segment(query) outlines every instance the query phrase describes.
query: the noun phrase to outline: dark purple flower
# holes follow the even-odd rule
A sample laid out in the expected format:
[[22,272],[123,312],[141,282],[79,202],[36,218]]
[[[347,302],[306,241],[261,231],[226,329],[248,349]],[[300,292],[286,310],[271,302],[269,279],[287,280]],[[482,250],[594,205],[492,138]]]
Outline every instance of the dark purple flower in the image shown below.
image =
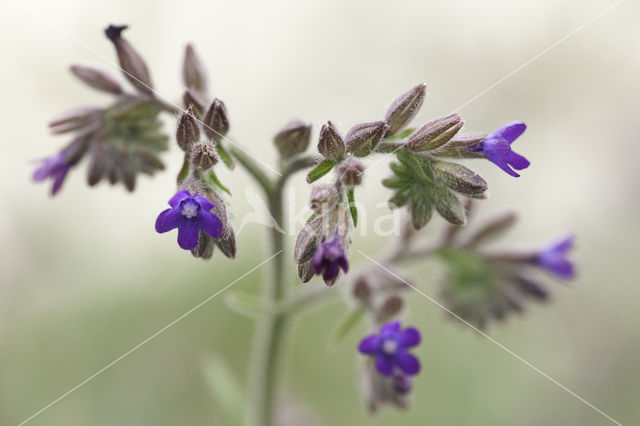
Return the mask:
[[516,153],[511,150],[511,145],[526,129],[526,125],[521,121],[513,121],[503,126],[491,134],[482,142],[470,146],[466,148],[467,150],[484,154],[488,159],[510,175],[517,177],[521,176],[512,169],[521,170],[526,168],[531,164],[526,158]]
[[215,205],[215,204],[206,198],[198,194],[191,196],[188,190],[181,190],[172,197],[169,202],[171,208],[164,211],[158,216],[155,227],[158,233],[164,233],[178,227],[178,243],[181,248],[186,250],[190,250],[197,247],[200,230],[213,238],[221,238],[223,230],[223,225],[220,219],[210,211]]
[[408,375],[416,375],[420,370],[420,364],[418,359],[407,350],[419,344],[421,340],[420,332],[415,327],[408,327],[401,331],[399,321],[393,321],[381,326],[379,334],[374,334],[364,338],[360,343],[358,349],[362,354],[374,356],[376,368],[380,374],[387,376],[391,376],[395,370],[399,369],[401,373]]
[[42,159],[40,167],[33,173],[33,179],[38,182],[43,181],[49,178],[53,178],[53,185],[51,190],[51,194],[54,195],[59,191],[66,177],[68,172],[73,165],[72,163],[68,161],[65,151],[63,151],[46,158]]
[[311,263],[312,269],[315,274],[322,275],[325,281],[330,281],[335,279],[338,275],[341,267],[346,273],[348,270],[348,262],[343,248],[336,233],[333,240],[329,242],[323,238],[322,244],[318,248],[315,253]]
[[540,266],[560,278],[567,279],[571,279],[575,277],[575,271],[574,266],[567,258],[568,253],[573,246],[573,236],[569,235],[560,238],[552,242],[538,252],[535,258],[535,262]]

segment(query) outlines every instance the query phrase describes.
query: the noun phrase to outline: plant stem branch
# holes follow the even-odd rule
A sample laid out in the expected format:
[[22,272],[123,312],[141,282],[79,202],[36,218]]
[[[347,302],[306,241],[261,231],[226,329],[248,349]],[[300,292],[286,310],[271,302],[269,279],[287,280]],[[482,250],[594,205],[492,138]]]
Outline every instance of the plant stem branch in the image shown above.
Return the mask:
[[[279,366],[282,356],[288,317],[291,312],[287,310],[276,310],[272,313],[264,316],[260,324],[256,337],[257,341],[252,361],[253,399],[253,423],[258,426],[271,426],[275,424],[278,387]],[[289,164],[283,171],[282,176],[273,184],[256,165],[232,147],[232,153],[259,182],[265,190],[268,197],[269,209],[275,225],[270,230],[271,249],[272,253],[283,252],[285,247],[284,234],[281,230],[285,222],[284,205],[284,187],[289,177],[296,172],[314,164],[311,158],[304,157]],[[274,258],[271,278],[264,292],[265,303],[277,306],[284,301],[286,296],[284,260],[285,256],[281,255]]]
[[234,146],[230,146],[229,150],[239,163],[250,173],[263,189],[267,195],[270,195],[273,190],[273,182],[256,162],[251,157],[241,150]]

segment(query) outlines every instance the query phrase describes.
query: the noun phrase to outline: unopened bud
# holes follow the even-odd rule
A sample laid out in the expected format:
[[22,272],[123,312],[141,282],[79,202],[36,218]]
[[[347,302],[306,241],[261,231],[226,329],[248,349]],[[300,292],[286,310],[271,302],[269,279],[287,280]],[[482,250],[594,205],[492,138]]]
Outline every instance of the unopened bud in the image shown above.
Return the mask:
[[501,234],[511,227],[516,222],[517,218],[516,214],[512,212],[506,212],[506,213],[495,216],[479,227],[475,231],[469,238],[465,246],[476,246],[494,238]]
[[339,195],[334,186],[317,186],[312,188],[310,199],[310,206],[313,211],[319,214],[325,213],[331,211],[337,204]]
[[323,219],[322,217],[316,218],[307,223],[302,229],[298,235],[294,248],[294,260],[299,264],[310,261],[318,247],[323,233]]
[[219,161],[215,151],[215,147],[209,142],[204,143],[199,143],[194,146],[192,150],[192,159],[191,163],[195,169],[204,171],[209,169],[215,165]]
[[183,74],[183,81],[186,87],[202,93],[206,93],[206,72],[192,45],[188,44],[185,49],[185,53],[182,72]]
[[88,66],[78,65],[73,65],[69,68],[73,74],[86,84],[95,89],[118,95],[123,92],[121,85],[111,76],[103,71]]
[[232,219],[223,198],[210,189],[206,191],[207,198],[211,200],[215,205],[212,211],[221,221],[223,225],[223,232],[221,237],[213,241],[224,255],[229,258],[235,258],[237,246]]
[[53,119],[49,124],[51,131],[56,134],[64,133],[80,129],[88,126],[93,123],[96,123],[101,117],[103,113],[103,110],[99,108],[85,107],[81,107],[67,111]]
[[459,114],[452,114],[430,122],[419,129],[410,138],[406,145],[407,148],[413,151],[426,151],[433,150],[443,145],[453,138],[453,137],[462,127],[464,123]]
[[363,164],[358,160],[352,157],[348,157],[343,163],[341,163],[338,169],[338,175],[341,183],[346,186],[349,187],[360,185],[362,181],[362,177],[365,169]]
[[311,262],[309,259],[309,261],[302,263],[298,264],[297,270],[298,274],[299,277],[302,283],[306,283],[311,280],[315,274],[314,273],[311,266]]
[[482,193],[488,189],[486,181],[480,176],[471,170],[457,163],[442,161],[433,161],[433,169],[437,177],[443,181],[448,187],[460,193],[467,195],[476,195]]
[[275,135],[274,141],[282,158],[289,158],[306,150],[310,142],[311,126],[299,120],[294,120],[290,122]]
[[126,30],[128,26],[118,26],[110,25],[105,31],[106,36],[112,41],[116,50],[120,66],[126,78],[141,92],[152,95],[153,93],[151,78],[145,62],[135,49],[121,35],[122,31]]
[[425,97],[426,87],[425,83],[421,83],[400,96],[391,105],[385,116],[385,120],[390,126],[387,135],[390,136],[394,134],[412,120],[419,110],[423,103]]
[[181,115],[177,126],[176,139],[178,144],[183,151],[189,152],[194,143],[198,142],[200,136],[200,132],[197,121],[193,115],[193,111],[191,107],[188,107]]
[[357,277],[353,285],[352,293],[354,298],[361,303],[365,305],[369,304],[371,296],[372,291],[370,286],[365,277],[361,275]]
[[326,158],[335,162],[340,161],[344,155],[345,149],[345,144],[338,131],[331,121],[328,121],[327,124],[323,125],[320,131],[318,146],[318,151]]
[[229,130],[229,122],[226,107],[223,101],[217,98],[211,103],[204,116],[203,121],[205,134],[211,139],[218,142],[223,139]]
[[199,236],[198,243],[195,248],[191,250],[193,256],[197,258],[201,258],[204,260],[210,259],[213,254],[215,245],[214,244],[213,239],[206,234],[200,230]]
[[206,106],[206,100],[204,96],[199,92],[195,91],[191,89],[187,89],[183,95],[183,104],[187,107],[193,107],[193,112],[195,117],[202,117]]
[[378,318],[380,322],[385,322],[399,313],[403,309],[404,305],[404,298],[399,294],[395,293],[391,293],[384,299],[378,310]]
[[384,121],[378,121],[376,122],[362,123],[355,126],[349,131],[345,139],[347,148],[347,151],[358,157],[364,157],[373,151],[380,141],[385,135],[389,128],[389,125]]
[[547,289],[543,286],[537,282],[530,279],[526,277],[517,277],[516,282],[521,291],[528,296],[532,297],[536,299],[544,301],[549,298],[549,293]]

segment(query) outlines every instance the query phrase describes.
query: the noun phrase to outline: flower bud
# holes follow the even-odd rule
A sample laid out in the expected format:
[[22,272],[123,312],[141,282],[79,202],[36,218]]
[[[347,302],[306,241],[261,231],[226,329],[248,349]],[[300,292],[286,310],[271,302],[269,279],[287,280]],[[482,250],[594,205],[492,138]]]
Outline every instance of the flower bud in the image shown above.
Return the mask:
[[526,277],[521,276],[516,278],[516,283],[518,287],[522,292],[528,296],[532,297],[539,300],[546,301],[549,297],[549,293],[547,289],[543,286],[537,282]]
[[197,246],[191,250],[193,256],[200,259],[206,260],[211,258],[213,254],[215,245],[214,244],[214,240],[204,233],[205,232],[200,231],[198,242]]
[[453,137],[462,127],[464,123],[459,114],[452,114],[433,121],[425,125],[416,131],[407,142],[406,146],[409,150],[416,151],[426,151],[433,150],[443,145],[453,138]]
[[371,299],[372,294],[372,290],[365,276],[361,275],[356,278],[356,279],[353,285],[352,293],[354,298],[358,301],[364,305],[368,305]]
[[337,204],[339,197],[337,190],[332,186],[317,186],[312,188],[310,199],[310,206],[313,211],[319,214],[327,213],[332,210]]
[[92,88],[117,95],[123,93],[123,90],[120,84],[111,76],[103,71],[91,67],[80,65],[72,65],[70,68],[71,72],[77,77]]
[[199,141],[200,133],[198,124],[193,114],[193,110],[190,105],[181,115],[177,125],[176,139],[178,144],[183,151],[187,152],[191,149],[192,145]]
[[302,283],[306,283],[312,279],[314,275],[315,275],[311,267],[311,260],[298,264],[297,270],[298,274],[299,277]]
[[223,139],[229,130],[230,127],[225,104],[221,100],[216,98],[210,105],[205,114],[203,120],[205,133],[209,138],[218,142]]
[[360,185],[362,181],[362,177],[365,169],[363,164],[358,160],[352,157],[348,157],[339,167],[338,170],[338,175],[341,183],[346,186],[349,187]]
[[516,222],[517,218],[516,214],[512,212],[506,212],[506,213],[495,216],[479,227],[475,229],[472,235],[468,239],[465,245],[468,247],[474,247],[496,237],[504,232]]
[[423,82],[408,91],[396,99],[390,107],[385,116],[385,120],[390,126],[386,136],[390,136],[394,134],[412,120],[419,110],[423,103],[425,96],[426,86]]
[[358,157],[364,157],[373,151],[380,141],[385,135],[389,128],[389,124],[384,121],[378,121],[359,124],[350,129],[345,139],[347,151]]
[[152,95],[153,93],[151,78],[145,62],[135,49],[120,34],[129,26],[118,26],[110,25],[105,31],[106,36],[112,41],[116,50],[120,66],[125,76],[140,92]]
[[345,149],[345,144],[338,131],[331,121],[328,121],[327,124],[323,125],[320,131],[318,146],[318,151],[326,158],[335,162],[340,161],[344,155]]
[[83,107],[79,107],[65,112],[52,120],[49,124],[51,131],[56,134],[65,133],[87,127],[91,124],[98,122],[104,112],[101,108]]
[[486,181],[479,175],[467,168],[457,163],[442,161],[434,161],[432,164],[436,176],[446,184],[450,189],[466,195],[476,195],[482,193],[488,189]]
[[232,219],[225,202],[217,193],[211,190],[206,191],[207,198],[211,200],[215,205],[212,211],[221,221],[223,225],[223,232],[221,237],[213,240],[214,242],[224,255],[229,258],[235,258],[237,250],[237,246]]
[[392,293],[387,295],[381,304],[378,309],[377,316],[378,322],[386,322],[390,319],[395,316],[401,311],[404,306],[404,298],[400,294]]
[[192,165],[195,169],[203,171],[211,168],[218,162],[218,158],[215,151],[215,147],[209,142],[199,143],[194,146],[192,150]]
[[294,259],[296,263],[301,264],[310,261],[318,247],[318,246],[323,234],[323,224],[324,218],[320,217],[307,222],[298,235],[294,248]]
[[185,86],[201,93],[206,93],[206,72],[193,47],[190,43],[186,45],[182,73]]
[[183,95],[183,102],[186,107],[193,107],[193,112],[195,117],[202,117],[207,103],[205,97],[199,92],[195,91],[191,89],[187,89]]
[[310,142],[311,126],[299,120],[294,120],[290,122],[275,135],[274,141],[278,150],[282,158],[286,159],[303,152],[306,150]]

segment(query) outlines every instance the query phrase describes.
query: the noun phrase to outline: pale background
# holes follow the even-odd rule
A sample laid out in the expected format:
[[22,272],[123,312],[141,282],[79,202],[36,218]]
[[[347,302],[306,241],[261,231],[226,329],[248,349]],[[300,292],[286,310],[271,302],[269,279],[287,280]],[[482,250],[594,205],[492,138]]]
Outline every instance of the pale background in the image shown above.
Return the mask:
[[[231,137],[270,163],[275,157],[270,135],[294,116],[314,123],[315,134],[324,120],[333,119],[343,131],[356,122],[380,118],[393,98],[421,80],[428,84],[428,96],[416,122],[420,123],[457,108],[607,8],[613,0],[433,1],[137,1],[114,0],[106,2],[57,1],[3,2],[0,18],[2,142],[0,146],[0,254],[0,425],[18,423],[267,257],[263,227],[250,224],[240,236],[238,259],[233,262],[218,256],[211,262],[199,262],[179,250],[173,236],[158,236],[152,224],[172,193],[180,161],[177,147],[164,155],[169,170],[153,179],[142,178],[134,195],[105,184],[90,190],[84,184],[84,166],[72,173],[59,196],[48,198],[49,185],[32,184],[33,160],[56,151],[66,138],[49,136],[45,122],[68,107],[108,101],[75,81],[66,68],[71,61],[112,67],[85,46],[114,61],[114,54],[102,31],[108,23],[129,23],[126,35],[148,61],[158,90],[176,100],[181,92],[179,69],[184,43],[193,41],[209,69],[212,92],[226,102],[232,122]],[[490,335],[625,425],[639,421],[640,365],[638,228],[640,24],[640,2],[627,0],[460,110],[470,130],[491,130],[508,121],[522,118],[530,128],[513,147],[533,162],[517,181],[487,162],[470,163],[490,182],[491,196],[482,213],[514,207],[523,217],[519,227],[505,238],[512,243],[542,242],[567,230],[576,233],[579,279],[569,287],[549,282],[555,293],[551,305],[533,307],[528,314],[492,328]],[[289,398],[315,413],[318,424],[494,425],[604,425],[613,423],[487,340],[445,318],[441,309],[415,294],[405,320],[420,327],[425,341],[417,351],[424,365],[415,385],[413,410],[404,414],[389,409],[369,420],[359,404],[355,347],[364,327],[351,334],[337,351],[326,350],[326,338],[343,310],[339,303],[319,309],[297,321],[286,369]],[[212,356],[221,356],[244,381],[252,334],[251,322],[231,312],[220,296],[32,420],[30,425],[217,425],[217,410],[202,374],[203,363]],[[367,190],[360,198],[374,215],[385,211],[374,206],[389,197],[378,181],[389,173],[384,163],[367,172]],[[237,195],[232,202],[237,218],[250,209],[243,190],[250,183],[243,171],[221,174]],[[419,284],[426,293],[437,295],[439,268],[424,266]],[[355,239],[354,247],[374,255],[387,241],[371,234]],[[266,272],[264,268],[237,284],[237,289],[254,290]],[[303,206],[307,189],[300,182],[295,205]],[[367,260],[354,253],[351,263],[366,266]]]

